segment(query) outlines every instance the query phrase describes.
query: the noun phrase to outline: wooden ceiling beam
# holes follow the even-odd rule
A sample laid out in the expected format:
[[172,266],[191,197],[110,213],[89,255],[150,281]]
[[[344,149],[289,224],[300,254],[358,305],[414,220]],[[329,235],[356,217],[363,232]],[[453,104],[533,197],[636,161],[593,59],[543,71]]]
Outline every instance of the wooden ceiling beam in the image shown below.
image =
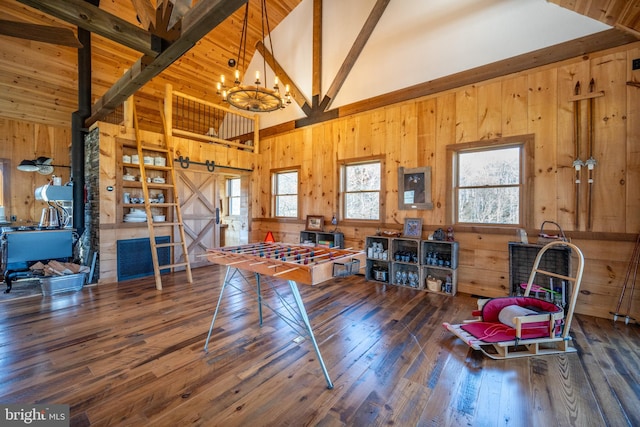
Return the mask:
[[640,35],[640,0],[547,0],[550,2],[564,8],[623,30],[637,37]]
[[158,75],[172,64],[191,48],[214,28],[230,16],[249,0],[200,0],[195,6],[186,13],[182,19],[182,26],[181,35],[167,47],[155,58],[146,55],[141,58],[105,93],[103,97],[94,104],[91,116],[85,122],[85,126],[89,127],[97,121],[104,118],[149,81]]
[[624,31],[615,28],[587,36],[499,61],[419,84],[390,93],[374,97],[338,108],[340,117],[346,116],[425,96],[431,95],[464,86],[523,71],[604,50],[635,42],[636,38]]
[[192,0],[174,0],[174,4],[171,13],[166,30],[168,30],[175,26],[175,24],[191,9]]
[[99,8],[83,0],[60,0],[56,1],[44,0],[16,0],[21,3],[41,11],[47,14],[109,39],[150,56],[155,56],[159,53],[152,48],[152,34],[118,17],[103,11]]
[[150,0],[130,0],[133,6],[138,18],[144,27],[149,31],[155,27],[156,12]]
[[290,93],[295,102],[301,107],[307,102],[303,94],[290,77],[267,49],[263,42],[259,41],[256,45],[256,49],[263,57],[267,63],[278,77],[281,85],[289,85]]
[[313,0],[313,28],[312,51],[312,96],[320,98],[321,92],[321,83],[322,75],[321,71],[322,67],[322,27],[323,19],[322,21],[323,0]]
[[77,48],[81,48],[82,46],[75,34],[71,29],[46,25],[33,24],[31,23],[0,20],[0,34],[20,38]]
[[370,14],[353,44],[341,67],[337,73],[332,83],[325,96],[329,101],[322,103],[326,105],[325,109],[329,108],[333,100],[344,83],[347,77],[365,46],[372,33],[383,14],[390,0],[377,0]]

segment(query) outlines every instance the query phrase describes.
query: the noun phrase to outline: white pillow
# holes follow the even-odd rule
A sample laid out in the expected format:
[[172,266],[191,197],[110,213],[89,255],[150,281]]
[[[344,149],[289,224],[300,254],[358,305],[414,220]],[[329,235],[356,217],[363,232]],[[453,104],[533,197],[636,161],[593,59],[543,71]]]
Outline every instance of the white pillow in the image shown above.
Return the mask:
[[533,310],[517,305],[508,305],[501,310],[498,317],[501,323],[505,324],[515,329],[515,323],[514,319],[515,317],[531,315],[532,314],[537,314],[537,312]]

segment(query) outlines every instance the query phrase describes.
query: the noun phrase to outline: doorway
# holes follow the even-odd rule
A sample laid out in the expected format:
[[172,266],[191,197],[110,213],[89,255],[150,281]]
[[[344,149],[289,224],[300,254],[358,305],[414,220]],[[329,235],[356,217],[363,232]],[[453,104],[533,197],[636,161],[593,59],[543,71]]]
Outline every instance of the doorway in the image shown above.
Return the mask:
[[[175,170],[176,186],[180,201],[180,208],[182,213],[186,243],[188,250],[191,267],[194,268],[209,265],[205,255],[208,248],[220,247],[220,237],[218,183],[218,178],[216,174],[208,172],[200,172],[196,170]],[[180,259],[181,249],[176,249],[176,259]]]

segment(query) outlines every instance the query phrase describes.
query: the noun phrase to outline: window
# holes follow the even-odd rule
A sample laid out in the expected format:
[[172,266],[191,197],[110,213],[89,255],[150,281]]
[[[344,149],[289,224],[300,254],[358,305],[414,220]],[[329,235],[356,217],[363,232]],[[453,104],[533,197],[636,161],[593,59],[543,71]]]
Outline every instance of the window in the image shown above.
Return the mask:
[[227,180],[228,209],[228,211],[230,216],[239,216],[241,213],[241,178],[232,178]]
[[[10,160],[6,159],[0,159],[0,207],[3,207],[7,211],[9,210],[7,205],[10,201],[9,192],[9,188],[10,164]],[[5,216],[4,211],[0,216],[0,220],[6,220],[1,216]]]
[[298,218],[298,170],[288,170],[286,171],[273,172],[272,177],[273,213],[277,217],[287,217]]
[[347,220],[381,220],[381,189],[382,162],[378,160],[375,161],[344,163],[341,169],[341,192],[343,217]]
[[524,185],[528,181],[526,173],[532,169],[526,163],[528,146],[532,141],[532,137],[502,139],[490,143],[482,142],[449,146],[453,168],[452,199],[453,221],[457,224],[473,224],[519,226],[524,226],[529,223],[525,217],[530,210],[529,198],[533,191]]

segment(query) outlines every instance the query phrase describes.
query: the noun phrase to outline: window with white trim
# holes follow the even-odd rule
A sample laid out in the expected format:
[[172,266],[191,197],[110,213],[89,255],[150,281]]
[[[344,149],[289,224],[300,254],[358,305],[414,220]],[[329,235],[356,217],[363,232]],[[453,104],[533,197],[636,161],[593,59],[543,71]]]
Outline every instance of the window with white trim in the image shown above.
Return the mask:
[[382,167],[382,163],[379,159],[374,161],[368,161],[344,163],[341,168],[341,197],[342,215],[345,220],[381,220]]
[[272,189],[273,211],[275,217],[298,218],[299,192],[299,174],[297,170],[287,170],[272,173]]
[[227,180],[228,209],[228,211],[230,216],[239,216],[241,213],[241,178],[231,178]]
[[526,174],[531,169],[527,165],[527,149],[532,137],[523,137],[522,139],[512,138],[496,141],[454,145],[449,147],[453,169],[452,204],[454,224],[520,226],[524,226],[528,223],[526,217],[530,209],[529,199],[533,191],[524,184],[529,181]]

